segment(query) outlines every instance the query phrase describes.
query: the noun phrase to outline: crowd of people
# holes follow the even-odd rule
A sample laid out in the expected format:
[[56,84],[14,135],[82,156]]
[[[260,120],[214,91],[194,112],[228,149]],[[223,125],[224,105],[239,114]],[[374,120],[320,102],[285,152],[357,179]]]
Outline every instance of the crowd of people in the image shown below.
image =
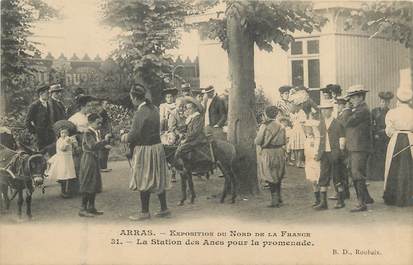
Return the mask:
[[[265,109],[264,122],[260,127],[256,141],[258,147],[259,174],[261,179],[268,183],[272,197],[270,207],[279,207],[281,182],[285,175],[285,163],[304,169],[307,179],[313,184],[315,201],[313,205],[315,210],[328,210],[327,193],[331,180],[336,194],[329,199],[337,200],[334,208],[339,209],[345,207],[345,200],[350,197],[349,188],[351,180],[356,192],[358,204],[351,212],[367,211],[367,205],[374,202],[369,193],[367,180],[385,180],[383,200],[388,205],[406,206],[413,202],[413,172],[412,168],[413,140],[412,90],[408,86],[397,89],[397,103],[394,109],[389,109],[390,102],[394,96],[392,92],[379,92],[380,106],[370,111],[365,101],[367,92],[363,85],[349,86],[344,97],[340,85],[330,84],[321,90],[320,106],[311,100],[305,87],[283,86],[279,88],[280,100],[272,107]],[[280,154],[285,156],[280,158]]]
[[[367,205],[374,202],[369,193],[367,180],[384,180],[384,203],[391,205],[405,206],[412,203],[413,189],[413,169],[412,159],[413,128],[412,89],[402,86],[396,92],[397,103],[395,108],[389,110],[390,102],[394,96],[392,92],[379,92],[380,106],[370,111],[365,101],[368,91],[361,85],[350,86],[343,96],[340,85],[332,84],[322,89],[320,104],[316,104],[309,95],[308,89],[302,86],[297,87],[283,86],[279,88],[280,99],[272,106],[266,107],[256,136],[258,176],[271,193],[270,207],[282,206],[281,187],[282,181],[287,175],[286,165],[304,169],[306,177],[313,187],[315,200],[313,206],[315,210],[328,210],[328,199],[336,200],[335,209],[345,208],[345,201],[350,195],[350,185],[355,188],[358,203],[351,212],[367,211]],[[175,88],[165,89],[162,94],[164,101],[158,108],[145,97],[147,90],[144,85],[137,83],[132,86],[129,95],[135,109],[130,130],[120,136],[121,142],[128,144],[131,152],[130,161],[131,170],[130,189],[140,192],[141,212],[130,217],[131,221],[150,219],[149,200],[152,193],[158,194],[161,209],[156,216],[165,217],[171,215],[167,205],[166,192],[176,180],[175,169],[166,162],[165,146],[177,146],[174,159],[195,163],[205,158],[210,159],[209,138],[226,140],[228,101],[228,91],[219,96],[212,85],[202,90],[192,90],[188,84],[184,84],[179,91]],[[108,100],[101,100],[85,94],[82,89],[77,89],[71,105],[66,108],[62,100],[63,88],[59,85],[41,86],[37,91],[39,99],[30,105],[26,120],[26,126],[36,137],[39,150],[50,155],[48,177],[61,183],[61,197],[68,198],[78,193],[82,194],[80,217],[92,217],[104,214],[95,207],[95,196],[102,191],[101,172],[108,172],[107,163],[112,135],[111,122],[106,110]],[[333,185],[334,196],[326,197],[331,181]]]

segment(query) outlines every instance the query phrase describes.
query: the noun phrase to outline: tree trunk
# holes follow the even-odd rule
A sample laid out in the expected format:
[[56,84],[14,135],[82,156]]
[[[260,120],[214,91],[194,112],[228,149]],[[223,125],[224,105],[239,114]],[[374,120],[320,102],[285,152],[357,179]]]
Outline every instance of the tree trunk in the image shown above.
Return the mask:
[[232,85],[230,89],[229,98],[228,129],[228,140],[236,147],[239,160],[238,169],[238,173],[240,180],[240,192],[243,194],[253,194],[258,191],[257,170],[256,151],[254,141],[256,135],[255,100],[254,61],[254,42],[241,25],[241,18],[239,10],[244,7],[240,4],[236,7],[232,6],[227,9],[227,28],[228,48],[229,66]]

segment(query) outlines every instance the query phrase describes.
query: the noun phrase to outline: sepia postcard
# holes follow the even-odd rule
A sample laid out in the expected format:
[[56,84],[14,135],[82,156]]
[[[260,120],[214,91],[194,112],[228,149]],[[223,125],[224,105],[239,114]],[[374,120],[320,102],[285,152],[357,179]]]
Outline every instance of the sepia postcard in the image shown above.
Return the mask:
[[0,265],[214,264],[392,265],[413,265],[413,1],[355,1],[115,0],[1,0],[0,177]]

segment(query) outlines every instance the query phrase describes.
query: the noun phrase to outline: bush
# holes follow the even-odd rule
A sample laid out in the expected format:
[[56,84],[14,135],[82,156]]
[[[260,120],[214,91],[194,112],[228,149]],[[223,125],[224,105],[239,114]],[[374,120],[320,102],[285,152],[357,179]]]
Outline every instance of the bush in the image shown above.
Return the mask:
[[271,104],[270,100],[266,97],[263,91],[262,87],[259,88],[255,90],[256,109],[256,119],[259,125],[262,121],[262,116],[266,107],[271,105]]

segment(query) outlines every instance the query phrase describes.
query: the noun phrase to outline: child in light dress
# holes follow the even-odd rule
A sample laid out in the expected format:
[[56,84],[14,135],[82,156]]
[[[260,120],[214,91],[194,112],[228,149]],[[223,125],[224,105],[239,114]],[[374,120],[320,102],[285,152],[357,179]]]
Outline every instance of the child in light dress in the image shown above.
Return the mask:
[[319,179],[320,175],[320,161],[316,159],[319,150],[320,140],[320,133],[318,128],[320,121],[310,118],[305,122],[303,126],[304,130],[306,136],[304,144],[305,166],[305,174],[307,179],[312,183],[315,199],[313,206],[319,205],[320,201],[320,188],[318,184]]
[[76,140],[69,136],[69,132],[67,128],[62,128],[59,133],[60,136],[56,143],[56,154],[49,159],[50,166],[48,174],[51,179],[56,179],[60,183],[61,187],[61,195],[63,198],[67,198],[71,196],[69,192],[69,181],[76,178],[75,169],[72,154],[72,145],[76,144]]

